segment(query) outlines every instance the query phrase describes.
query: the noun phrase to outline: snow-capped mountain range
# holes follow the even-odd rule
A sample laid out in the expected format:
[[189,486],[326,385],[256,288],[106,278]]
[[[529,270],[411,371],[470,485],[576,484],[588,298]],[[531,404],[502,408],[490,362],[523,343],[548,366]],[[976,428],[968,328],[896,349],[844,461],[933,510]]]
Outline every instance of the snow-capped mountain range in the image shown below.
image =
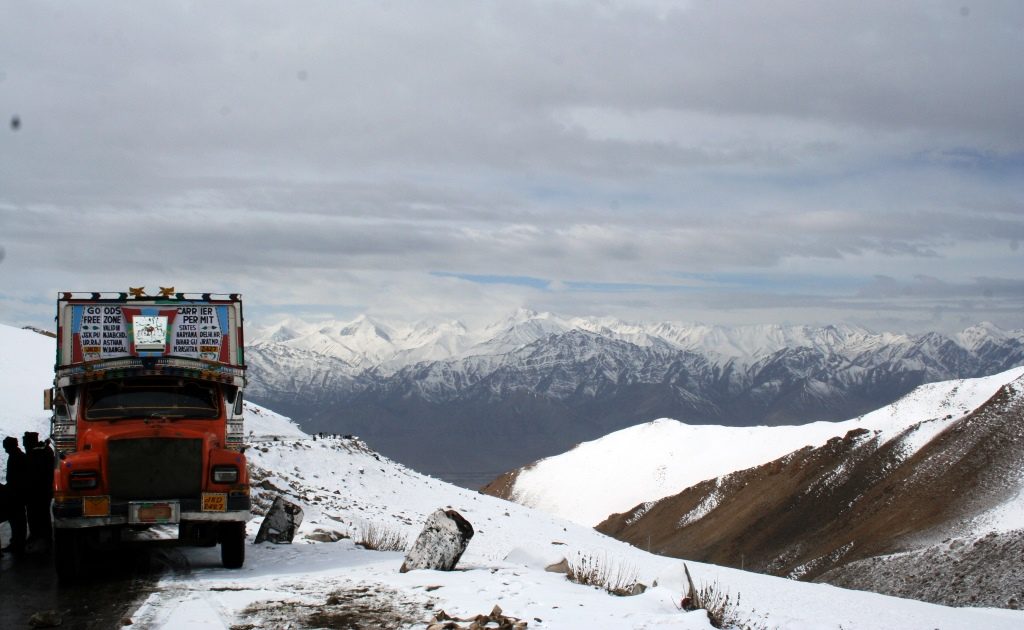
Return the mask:
[[[729,328],[720,326],[674,322],[629,322],[607,317],[562,317],[551,313],[520,309],[502,320],[474,328],[456,320],[434,322],[390,323],[362,315],[350,321],[309,322],[291,318],[248,331],[250,346],[261,347],[278,345],[339,359],[348,373],[354,375],[370,370],[379,375],[392,374],[415,364],[479,356],[503,355],[551,336],[577,330],[642,347],[650,347],[663,344],[670,348],[704,355],[717,362],[732,360],[742,363],[750,363],[783,349],[802,347],[825,353],[852,355],[872,352],[882,347],[910,344],[922,336],[899,333],[877,333],[852,325],[809,326],[761,325]],[[969,352],[976,352],[990,345],[998,347],[1010,340],[1024,341],[1024,330],[1004,331],[984,321],[951,337],[952,341]]]
[[[1004,331],[984,322],[955,335],[878,333],[846,325],[818,327],[769,325],[734,328],[666,322],[654,323],[625,322],[611,318],[570,318],[523,310],[490,325],[471,327],[455,321],[398,325],[362,316],[352,321],[311,323],[292,320],[249,332],[250,397],[290,416],[308,430],[359,434],[387,455],[432,474],[480,485],[499,473],[625,427],[659,417],[673,417],[692,424],[773,425],[840,420],[879,408],[926,382],[991,375],[1024,364],[1024,330]],[[458,459],[436,456],[459,451]]]

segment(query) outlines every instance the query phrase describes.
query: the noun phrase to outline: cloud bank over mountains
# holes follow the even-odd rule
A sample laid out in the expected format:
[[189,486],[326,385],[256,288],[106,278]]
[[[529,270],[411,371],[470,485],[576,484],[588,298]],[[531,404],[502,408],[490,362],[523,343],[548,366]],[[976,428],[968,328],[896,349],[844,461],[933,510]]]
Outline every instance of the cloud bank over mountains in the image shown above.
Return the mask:
[[853,5],[786,2],[754,7],[704,3],[565,2],[306,5],[302,8],[230,3],[216,6],[104,4],[101,8],[39,2],[7,11],[0,29],[0,116],[22,121],[0,137],[0,321],[46,324],[56,290],[122,290],[131,284],[247,293],[252,317],[286,314],[346,318],[363,312],[407,319],[428,315],[486,319],[521,306],[564,313],[737,324],[849,322],[877,329],[956,330],[985,319],[1007,328],[1020,328],[1024,295],[1020,243],[1024,236],[1024,77],[1015,69],[1024,52],[1024,9],[1015,3],[876,2]]

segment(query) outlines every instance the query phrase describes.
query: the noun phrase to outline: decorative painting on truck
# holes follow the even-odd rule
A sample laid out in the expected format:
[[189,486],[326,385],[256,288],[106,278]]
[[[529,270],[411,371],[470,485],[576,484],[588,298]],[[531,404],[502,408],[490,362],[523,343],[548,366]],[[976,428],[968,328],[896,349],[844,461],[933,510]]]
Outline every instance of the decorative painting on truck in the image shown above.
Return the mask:
[[173,356],[231,364],[229,333],[229,307],[225,305],[211,305],[207,303],[185,303],[174,307],[82,304],[68,305],[71,310],[72,363],[77,363],[134,356],[144,357]]

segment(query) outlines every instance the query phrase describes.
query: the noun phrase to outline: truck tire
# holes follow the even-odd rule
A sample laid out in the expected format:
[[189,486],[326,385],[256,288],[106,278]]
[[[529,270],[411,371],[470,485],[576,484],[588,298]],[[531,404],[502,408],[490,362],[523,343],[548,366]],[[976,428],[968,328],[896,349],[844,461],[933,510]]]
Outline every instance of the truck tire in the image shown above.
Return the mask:
[[220,526],[220,542],[222,563],[225,568],[232,569],[242,568],[245,557],[245,542],[246,536],[245,523],[227,523]]
[[74,529],[55,529],[53,549],[55,568],[59,582],[64,583],[74,582],[80,576],[82,561],[82,539],[79,531]]

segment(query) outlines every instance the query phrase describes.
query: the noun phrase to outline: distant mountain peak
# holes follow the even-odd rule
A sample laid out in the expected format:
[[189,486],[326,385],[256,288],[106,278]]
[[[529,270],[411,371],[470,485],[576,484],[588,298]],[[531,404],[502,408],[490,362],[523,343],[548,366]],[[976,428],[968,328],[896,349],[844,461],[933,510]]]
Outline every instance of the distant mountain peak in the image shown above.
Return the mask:
[[392,339],[393,330],[389,327],[376,321],[365,315],[360,315],[354,320],[340,329],[337,333],[342,336],[359,337],[376,337],[390,343]]

